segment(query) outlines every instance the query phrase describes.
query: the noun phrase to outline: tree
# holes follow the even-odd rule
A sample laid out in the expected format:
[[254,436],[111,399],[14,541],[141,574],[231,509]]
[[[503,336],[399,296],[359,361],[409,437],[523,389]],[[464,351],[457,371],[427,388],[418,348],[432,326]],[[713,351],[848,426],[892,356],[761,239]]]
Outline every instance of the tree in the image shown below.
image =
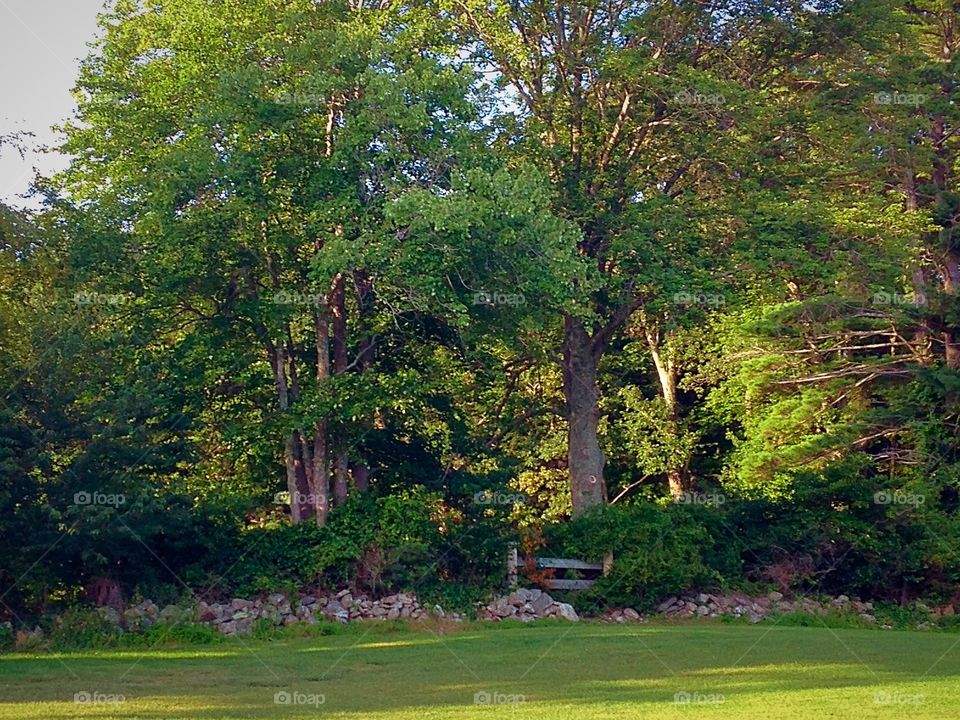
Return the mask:
[[[769,137],[757,131],[756,122],[771,128],[774,115],[760,103],[771,79],[817,51],[817,43],[830,19],[801,4],[698,3],[502,2],[448,1],[438,5],[456,25],[479,66],[496,75],[503,92],[500,110],[504,150],[539,164],[557,189],[553,210],[580,227],[579,251],[602,279],[595,288],[580,288],[585,313],[561,306],[562,336],[559,343],[568,429],[567,453],[574,515],[607,499],[604,459],[598,432],[601,414],[598,378],[601,362],[617,336],[633,321],[655,365],[666,415],[674,423],[678,417],[677,388],[679,365],[670,356],[668,334],[679,309],[668,302],[691,267],[708,268],[734,228],[722,218],[704,226],[708,214],[737,215],[737,178],[764,153],[759,149]],[[666,473],[673,494],[682,492],[681,467],[671,466]],[[696,296],[701,288],[686,288]]]
[[[464,98],[469,80],[429,52],[434,30],[416,9],[347,2],[236,3],[226,13],[201,0],[179,0],[144,11],[124,1],[107,18],[101,47],[86,61],[80,81],[80,123],[70,126],[66,149],[79,156],[62,180],[69,197],[101,217],[131,289],[143,298],[144,324],[202,361],[231,398],[229,404],[285,435],[283,455],[293,522],[313,516],[322,525],[332,500],[342,505],[351,483],[361,489],[368,484],[366,464],[349,452],[367,421],[352,414],[349,394],[363,387],[346,376],[370,371],[376,355],[376,309],[397,299],[381,295],[377,285],[390,286],[383,254],[397,250],[383,220],[384,206],[408,188],[447,182],[453,145],[473,140],[465,124],[474,110]],[[271,408],[258,377],[243,370],[267,365],[273,385]]]

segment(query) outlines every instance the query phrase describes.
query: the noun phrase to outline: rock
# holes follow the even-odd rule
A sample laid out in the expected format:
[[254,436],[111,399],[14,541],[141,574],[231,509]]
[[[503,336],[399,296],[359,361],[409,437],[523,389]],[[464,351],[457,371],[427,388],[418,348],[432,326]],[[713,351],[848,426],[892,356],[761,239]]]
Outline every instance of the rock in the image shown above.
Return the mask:
[[236,634],[237,630],[237,624],[232,621],[227,622],[223,623],[218,627],[220,632],[225,635],[231,635]]
[[671,608],[677,602],[678,598],[676,596],[672,596],[661,603],[657,608],[657,612],[665,612]]
[[180,607],[175,605],[167,605],[159,612],[158,620],[165,623],[172,624],[183,622],[192,618],[192,611]]
[[572,622],[579,622],[579,617],[573,607],[567,603],[557,603],[558,608],[557,613],[559,617]]
[[97,607],[97,613],[105,620],[118,627],[121,623],[121,614],[115,609],[111,607]]
[[542,616],[554,602],[550,595],[541,592],[531,600],[530,605],[534,613],[539,616]]
[[317,604],[317,598],[312,595],[305,595],[300,600],[300,605],[306,607],[312,606]]
[[704,605],[698,606],[696,611],[699,616],[703,616],[707,615],[710,611],[708,607]]
[[218,612],[204,601],[200,601],[196,607],[195,612],[196,619],[201,623],[212,622],[218,618]]
[[767,597],[770,601],[774,602],[778,602],[783,600],[783,594],[779,592],[774,591],[769,593],[768,593]]
[[947,617],[951,617],[955,616],[955,609],[952,604],[948,604],[941,607],[941,612],[942,616]]
[[706,605],[708,603],[712,600],[712,596],[708,594],[704,593],[700,593],[697,598],[698,603],[702,605]]
[[870,624],[876,624],[878,620],[874,616],[867,613],[861,613],[859,616],[862,620]]
[[268,600],[270,604],[277,605],[283,603],[286,599],[284,594],[280,593],[275,593],[268,596]]
[[526,603],[530,600],[529,591],[525,589],[518,589],[511,593],[507,598],[507,600],[510,604],[520,606]]
[[244,610],[240,610],[233,613],[232,618],[235,622],[248,619],[251,614]]
[[640,615],[637,611],[632,608],[625,608],[623,611],[623,615],[627,620],[632,621],[636,621],[640,620]]

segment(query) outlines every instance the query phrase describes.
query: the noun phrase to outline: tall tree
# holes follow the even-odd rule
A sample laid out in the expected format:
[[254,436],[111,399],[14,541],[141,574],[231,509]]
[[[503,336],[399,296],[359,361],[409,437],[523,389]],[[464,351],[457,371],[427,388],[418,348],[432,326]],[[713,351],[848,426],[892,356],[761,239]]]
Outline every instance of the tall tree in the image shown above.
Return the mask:
[[[559,344],[568,430],[567,456],[574,515],[607,499],[604,459],[598,432],[601,417],[599,375],[602,359],[618,335],[633,322],[655,365],[666,415],[674,422],[678,417],[677,387],[679,366],[669,350],[669,329],[679,309],[665,300],[683,289],[680,280],[691,266],[706,267],[730,234],[722,219],[705,229],[706,208],[730,215],[738,174],[755,162],[758,144],[770,139],[747,128],[753,115],[772,117],[756,100],[756,92],[800,57],[816,53],[817,28],[826,23],[813,7],[789,2],[775,4],[670,2],[655,3],[444,0],[439,7],[457,24],[477,63],[497,77],[504,94],[501,108],[505,148],[541,165],[557,189],[554,210],[580,227],[579,253],[594,267],[601,280],[597,287],[581,289],[587,314],[561,307],[562,329]],[[672,493],[682,492],[682,467],[672,466],[665,471]],[[686,288],[696,297],[703,288]]]

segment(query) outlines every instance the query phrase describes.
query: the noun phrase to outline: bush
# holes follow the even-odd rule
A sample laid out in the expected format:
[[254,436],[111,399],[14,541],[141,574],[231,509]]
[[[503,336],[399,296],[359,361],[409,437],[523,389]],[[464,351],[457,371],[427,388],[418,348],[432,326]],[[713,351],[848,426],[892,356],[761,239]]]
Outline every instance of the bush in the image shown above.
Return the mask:
[[[237,548],[221,554],[231,590],[243,596],[268,591],[286,591],[316,584],[331,587],[349,585],[375,594],[423,588],[436,594],[449,593],[449,586],[469,584],[484,590],[503,579],[506,542],[495,520],[465,516],[446,507],[438,494],[417,487],[379,498],[366,493],[352,496],[343,507],[333,509],[325,528],[308,523],[250,530],[243,535]],[[242,563],[235,563],[235,557],[243,557]]]
[[563,525],[552,527],[547,534],[547,547],[566,556],[601,561],[609,551],[615,556],[611,572],[597,581],[590,590],[577,594],[576,604],[582,608],[603,604],[615,606],[631,606],[648,611],[664,596],[690,589],[719,585],[723,579],[720,569],[713,566],[724,554],[715,547],[715,540],[694,509],[676,506],[664,508],[645,502],[626,506],[608,506]]
[[75,607],[67,610],[53,622],[49,635],[49,647],[55,650],[77,650],[115,646],[122,634],[121,629],[95,609],[84,607]]
[[223,637],[214,627],[193,623],[179,623],[175,624],[157,623],[145,630],[141,635],[128,637],[137,637],[138,643],[149,647],[183,645],[204,645],[215,644],[223,641]]

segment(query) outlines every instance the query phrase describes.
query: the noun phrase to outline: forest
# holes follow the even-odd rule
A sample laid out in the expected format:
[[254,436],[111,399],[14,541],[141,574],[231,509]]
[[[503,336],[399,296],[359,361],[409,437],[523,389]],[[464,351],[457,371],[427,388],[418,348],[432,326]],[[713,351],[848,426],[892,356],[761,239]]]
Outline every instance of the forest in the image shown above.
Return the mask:
[[[890,0],[557,0],[115,0],[100,17],[100,33],[75,82],[76,114],[60,127],[68,168],[34,183],[35,208],[0,206],[0,617],[14,631],[72,607],[244,597],[316,587],[380,596],[415,591],[423,602],[466,613],[508,587],[505,557],[516,547],[528,583],[545,574],[522,560],[538,554],[613,564],[589,589],[568,595],[577,609],[626,607],[650,612],[668,597],[693,591],[852,596],[896,607],[960,602],[960,134],[960,2]],[[28,137],[0,136],[0,152],[17,154]]]

